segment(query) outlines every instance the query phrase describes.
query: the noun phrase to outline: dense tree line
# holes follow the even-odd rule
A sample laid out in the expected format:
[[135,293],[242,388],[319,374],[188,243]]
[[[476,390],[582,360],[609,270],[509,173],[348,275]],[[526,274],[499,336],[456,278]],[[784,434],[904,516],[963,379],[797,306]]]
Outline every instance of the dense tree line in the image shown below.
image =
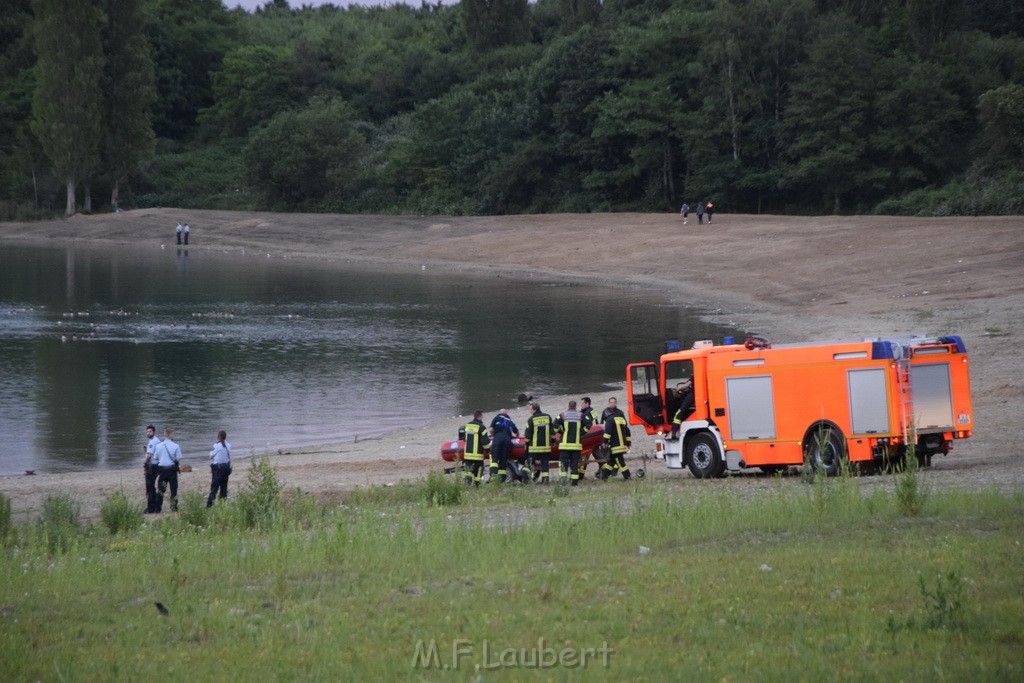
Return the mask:
[[1012,0],[603,0],[463,0],[456,5],[292,9],[282,0],[270,1],[255,13],[225,9],[219,0],[4,0],[10,10],[0,14],[0,218],[123,205],[348,212],[491,213],[667,209],[712,198],[720,210],[744,212],[1024,213],[1024,6]]

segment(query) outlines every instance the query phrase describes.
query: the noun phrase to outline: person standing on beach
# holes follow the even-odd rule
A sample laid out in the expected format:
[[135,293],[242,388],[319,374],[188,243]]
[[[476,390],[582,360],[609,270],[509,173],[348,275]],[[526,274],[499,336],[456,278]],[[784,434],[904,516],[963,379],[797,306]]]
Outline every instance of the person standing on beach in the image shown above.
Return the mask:
[[707,221],[709,225],[712,223],[712,218],[714,210],[714,205],[712,201],[708,201],[706,205],[706,209],[705,209],[707,217]]
[[617,400],[614,396],[608,399],[608,403],[601,415],[601,423],[606,424],[608,418],[617,416],[625,418],[624,413],[617,407]]
[[618,473],[622,474],[624,480],[630,479],[631,474],[625,462],[625,455],[631,445],[631,432],[624,416],[619,410],[617,414],[610,414],[605,421],[604,443],[609,447],[610,455],[609,461],[602,465],[600,478],[604,480]]
[[499,483],[503,483],[507,480],[508,468],[508,462],[511,450],[511,442],[513,435],[518,436],[519,432],[518,428],[510,418],[507,410],[503,409],[494,418],[490,425],[490,432],[492,439],[490,450],[490,474],[492,481],[496,476]]
[[567,476],[571,486],[577,486],[579,478],[580,457],[582,449],[582,414],[577,409],[577,401],[569,401],[567,410],[561,413],[555,422],[555,428],[562,436],[559,444],[560,478],[563,482]]
[[186,224],[183,231],[184,233],[184,244],[186,247],[189,243],[190,229],[190,225]]
[[703,217],[705,210],[704,205],[699,202],[696,210],[696,214],[698,219],[698,224],[703,224]]
[[534,480],[539,477],[541,485],[549,483],[549,474],[551,450],[552,420],[550,416],[540,410],[539,403],[533,401],[530,405],[532,415],[528,420],[525,435],[527,443],[527,454],[532,458],[538,458],[540,462],[540,470],[534,472]]
[[466,469],[465,480],[467,485],[472,484],[479,486],[482,478],[483,464],[485,456],[485,448],[488,442],[487,429],[482,420],[483,412],[478,410],[473,413],[473,419],[461,429],[464,440],[464,462]]
[[161,512],[165,492],[170,485],[171,505],[171,511],[177,511],[177,498],[179,463],[182,456],[180,447],[173,441],[174,433],[173,428],[167,427],[164,432],[165,437],[156,447],[154,453],[158,468],[158,492],[156,498],[155,512]]
[[183,228],[180,222],[176,228],[176,232],[177,244],[180,245],[182,244],[182,238]]
[[146,505],[145,514],[153,514],[156,510],[156,481],[158,470],[156,462],[153,460],[156,446],[161,442],[156,435],[156,428],[152,425],[148,425],[146,429],[147,443],[145,447],[144,474],[145,479]]
[[[581,398],[581,424],[583,433],[588,432],[595,424],[600,424],[596,413],[592,405],[592,400],[588,395]],[[581,456],[579,471],[579,479],[585,478],[586,469],[589,463],[590,453],[588,452],[585,456]]]
[[684,219],[684,226],[688,221],[688,215],[690,208],[688,204],[684,202],[681,208],[681,213]]
[[226,500],[228,489],[228,479],[232,472],[231,461],[231,444],[226,441],[226,432],[222,430],[217,433],[217,439],[210,453],[211,463],[211,487],[207,502],[207,508],[213,507],[216,496]]

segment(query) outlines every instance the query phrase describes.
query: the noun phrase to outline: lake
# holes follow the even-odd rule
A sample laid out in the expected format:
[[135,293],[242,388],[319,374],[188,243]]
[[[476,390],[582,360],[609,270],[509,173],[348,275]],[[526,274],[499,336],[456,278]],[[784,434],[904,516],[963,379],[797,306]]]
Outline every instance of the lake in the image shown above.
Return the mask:
[[565,408],[542,403],[545,395],[595,393],[623,379],[626,362],[655,359],[668,339],[717,339],[734,332],[704,324],[695,313],[649,291],[436,271],[427,268],[338,264],[201,250],[89,246],[41,247],[6,244],[0,250],[0,474],[122,467],[142,463],[145,425],[174,426],[187,459],[205,459],[218,429],[226,429],[237,456],[289,447],[342,442],[418,426],[437,418],[514,406],[518,393],[534,394],[549,412]]

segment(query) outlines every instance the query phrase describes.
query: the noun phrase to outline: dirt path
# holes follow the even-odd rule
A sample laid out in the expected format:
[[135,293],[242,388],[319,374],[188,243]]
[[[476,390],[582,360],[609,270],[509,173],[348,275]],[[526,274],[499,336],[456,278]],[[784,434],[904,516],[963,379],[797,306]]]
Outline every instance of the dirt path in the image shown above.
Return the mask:
[[[784,341],[908,334],[961,334],[970,352],[977,432],[946,458],[939,458],[928,476],[938,486],[1024,486],[1024,447],[1018,434],[1024,411],[1024,360],[1014,343],[1024,335],[1024,217],[965,218],[795,217],[716,214],[714,225],[684,224],[673,214],[601,214],[450,218],[250,213],[153,209],[30,224],[0,223],[1,240],[41,243],[84,242],[158,249],[174,244],[174,225],[185,220],[193,227],[191,250],[225,251],[252,258],[316,259],[327,263],[356,261],[388,263],[403,267],[576,280],[661,290],[681,304],[702,308],[709,319]],[[453,435],[460,420],[453,418],[417,430],[352,444],[338,444],[272,454],[284,483],[329,499],[362,485],[420,476],[437,463],[437,444]],[[103,498],[116,490],[141,491],[141,471],[131,470],[0,478],[0,490],[11,499],[19,520],[33,517],[47,493],[66,492],[81,501],[85,517],[94,517]],[[186,490],[206,488],[209,476],[199,470],[182,478]],[[245,480],[236,467],[235,486]]]

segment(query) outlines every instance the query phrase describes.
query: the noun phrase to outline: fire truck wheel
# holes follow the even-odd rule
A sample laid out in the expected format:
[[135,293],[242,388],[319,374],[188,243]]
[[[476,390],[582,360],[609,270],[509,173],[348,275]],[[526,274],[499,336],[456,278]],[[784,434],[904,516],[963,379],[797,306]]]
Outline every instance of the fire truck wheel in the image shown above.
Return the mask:
[[814,425],[810,428],[804,440],[805,446],[805,459],[810,463],[814,470],[822,472],[827,476],[836,476],[840,471],[844,448],[844,438],[841,430],[833,424],[822,422]]
[[722,476],[725,470],[725,463],[723,459],[716,440],[709,433],[699,433],[687,441],[687,464],[694,477],[702,479],[716,478]]

